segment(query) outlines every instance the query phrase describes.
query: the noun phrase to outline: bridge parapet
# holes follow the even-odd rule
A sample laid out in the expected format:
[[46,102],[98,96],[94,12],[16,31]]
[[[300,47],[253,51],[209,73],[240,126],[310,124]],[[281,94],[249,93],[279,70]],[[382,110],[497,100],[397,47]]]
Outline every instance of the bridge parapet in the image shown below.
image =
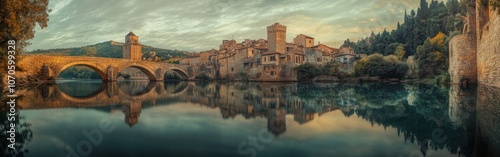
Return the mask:
[[173,64],[162,62],[139,61],[115,58],[93,57],[71,56],[38,55],[23,55],[21,61],[17,64],[20,69],[20,77],[33,76],[41,77],[41,79],[48,80],[52,80],[58,77],[61,72],[70,67],[77,65],[81,65],[86,66],[96,71],[104,81],[115,81],[119,73],[126,68],[131,67],[137,68],[146,74],[150,80],[161,81],[164,79],[164,73],[169,70],[172,70],[178,73],[186,79],[193,77],[188,74],[189,65]]

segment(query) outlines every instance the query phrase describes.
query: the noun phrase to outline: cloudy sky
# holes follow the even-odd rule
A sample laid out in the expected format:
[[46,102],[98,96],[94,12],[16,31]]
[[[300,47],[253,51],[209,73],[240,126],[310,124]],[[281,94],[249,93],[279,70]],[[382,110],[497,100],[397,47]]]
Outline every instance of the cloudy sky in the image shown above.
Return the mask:
[[49,15],[48,27],[42,30],[37,28],[36,33],[31,46],[27,47],[27,50],[57,48],[78,47],[113,40],[123,42],[126,34],[131,31],[138,35],[141,43],[155,47],[191,51],[200,51],[217,48],[223,39],[234,39],[240,42],[246,39],[267,39],[266,32],[266,26],[278,22],[287,26],[287,41],[291,42],[295,36],[302,33],[314,37],[316,41],[335,47],[339,47],[345,39],[357,40],[368,35],[373,31],[379,32],[386,28],[390,30],[394,29],[399,21],[403,20],[404,9],[417,9],[419,0],[267,0],[236,1],[230,0],[129,0],[125,1],[119,0],[49,0],[49,8],[53,10]]

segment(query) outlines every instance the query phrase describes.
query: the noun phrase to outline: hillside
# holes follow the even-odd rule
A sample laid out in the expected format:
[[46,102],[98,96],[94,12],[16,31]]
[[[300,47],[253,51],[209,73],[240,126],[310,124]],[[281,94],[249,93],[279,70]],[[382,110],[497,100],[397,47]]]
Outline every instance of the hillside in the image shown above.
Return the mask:
[[[85,46],[74,48],[45,49],[40,49],[27,52],[27,54],[41,54],[58,55],[81,56],[94,56],[99,57],[118,58],[122,58],[122,54],[123,48],[122,43],[117,42],[113,41],[107,41],[105,42],[99,43],[92,45]],[[166,61],[173,58],[183,58],[188,56],[182,51],[157,48],[150,46],[142,45],[142,50],[143,56],[146,60],[159,61]],[[157,53],[149,53],[153,51]]]

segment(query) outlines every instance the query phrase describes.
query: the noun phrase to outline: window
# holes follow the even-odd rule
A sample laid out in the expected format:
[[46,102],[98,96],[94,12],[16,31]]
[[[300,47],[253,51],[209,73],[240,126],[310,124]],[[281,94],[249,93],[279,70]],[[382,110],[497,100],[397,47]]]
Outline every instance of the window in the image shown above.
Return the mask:
[[274,71],[271,71],[270,74],[272,76],[274,76]]
[[275,61],[276,60],[275,56],[270,56],[270,61]]
[[235,68],[231,67],[231,71],[234,71],[234,69]]
[[321,62],[321,58],[318,57],[317,60],[317,62]]
[[311,39],[310,41],[309,39],[309,43],[312,43]]
[[267,57],[264,57],[264,62],[267,61]]

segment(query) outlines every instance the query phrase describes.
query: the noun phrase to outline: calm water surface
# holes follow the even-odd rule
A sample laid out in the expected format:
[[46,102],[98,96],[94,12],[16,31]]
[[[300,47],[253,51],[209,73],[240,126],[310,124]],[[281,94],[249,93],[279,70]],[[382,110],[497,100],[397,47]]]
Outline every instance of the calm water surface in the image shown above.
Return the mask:
[[[292,83],[216,83],[174,82],[162,83],[143,81],[104,83],[97,81],[60,81],[56,84],[33,87],[18,91],[23,94],[18,103],[22,126],[17,129],[17,153],[35,157],[95,156],[99,157],[122,156],[247,156],[270,157],[282,156],[291,157],[345,156],[362,157],[371,156],[375,157],[464,156],[500,156],[500,90],[489,87],[480,87],[469,89],[413,84],[334,84]],[[9,151],[2,142],[3,151]]]

